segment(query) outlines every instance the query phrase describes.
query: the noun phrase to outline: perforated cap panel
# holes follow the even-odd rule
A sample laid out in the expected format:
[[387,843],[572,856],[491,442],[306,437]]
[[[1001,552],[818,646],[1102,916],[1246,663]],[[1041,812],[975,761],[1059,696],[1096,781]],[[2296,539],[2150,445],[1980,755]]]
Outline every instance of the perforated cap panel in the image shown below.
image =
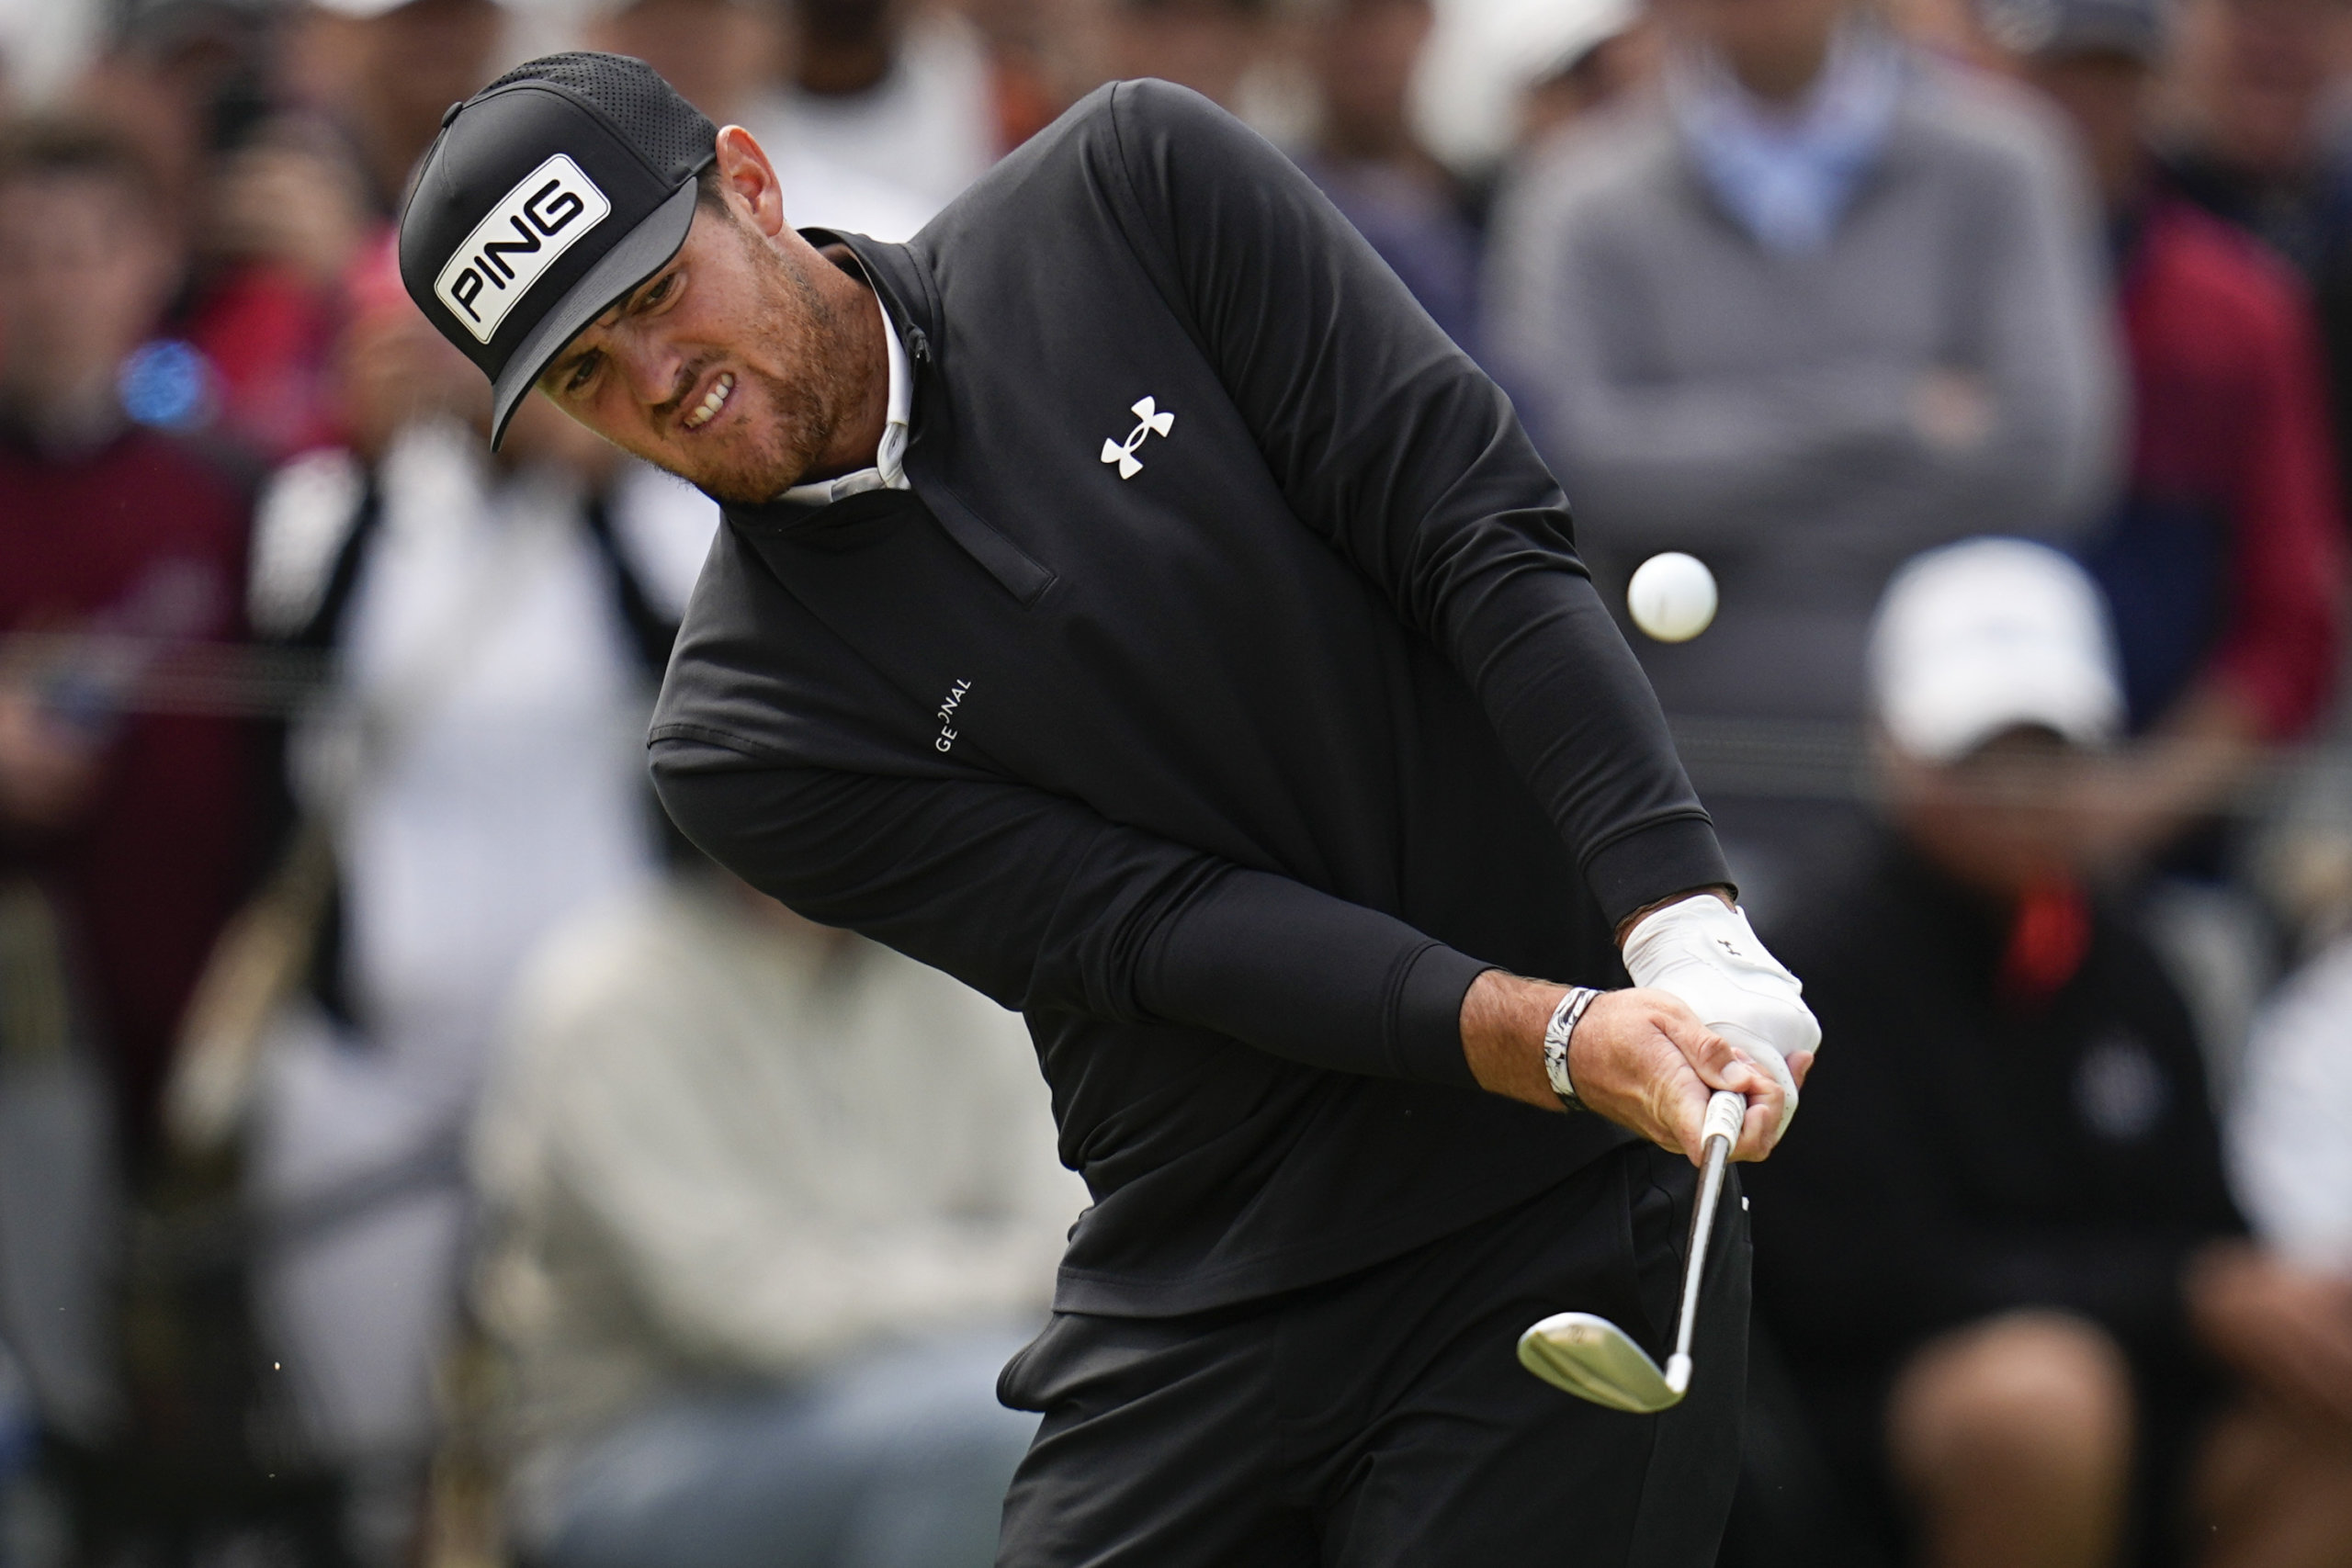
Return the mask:
[[680,179],[695,173],[713,157],[717,127],[649,65],[629,56],[577,51],[545,56],[522,63],[483,89],[484,94],[525,80],[545,82],[574,92],[602,111],[647,160],[672,178]]

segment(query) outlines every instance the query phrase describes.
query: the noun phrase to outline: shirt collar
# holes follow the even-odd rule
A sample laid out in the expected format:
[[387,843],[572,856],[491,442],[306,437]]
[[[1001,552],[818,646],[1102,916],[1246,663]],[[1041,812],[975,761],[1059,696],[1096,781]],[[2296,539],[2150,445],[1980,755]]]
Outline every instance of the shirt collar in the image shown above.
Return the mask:
[[908,354],[881,301],[877,290],[875,302],[882,316],[888,362],[887,426],[878,445],[876,465],[835,479],[793,486],[778,499],[799,505],[820,506],[874,490],[905,490],[910,488],[903,470],[903,460],[909,441],[913,386]]
[[1905,81],[1905,55],[1871,24],[1849,22],[1838,34],[1819,76],[1792,113],[1766,111],[1739,84],[1721,60],[1706,55],[1683,55],[1669,67],[1668,96],[1698,166],[1724,207],[1768,250],[1792,255],[1815,254],[1826,249],[1865,171],[1876,161],[1888,138]]

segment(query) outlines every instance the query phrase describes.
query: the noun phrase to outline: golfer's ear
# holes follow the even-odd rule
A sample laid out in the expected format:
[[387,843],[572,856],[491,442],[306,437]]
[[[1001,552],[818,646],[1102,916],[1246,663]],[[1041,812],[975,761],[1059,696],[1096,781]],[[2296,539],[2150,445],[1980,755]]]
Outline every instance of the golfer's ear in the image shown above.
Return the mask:
[[772,238],[785,232],[786,219],[779,185],[773,164],[752,133],[740,125],[729,125],[718,132],[716,143],[716,170],[722,187],[742,204],[754,226]]

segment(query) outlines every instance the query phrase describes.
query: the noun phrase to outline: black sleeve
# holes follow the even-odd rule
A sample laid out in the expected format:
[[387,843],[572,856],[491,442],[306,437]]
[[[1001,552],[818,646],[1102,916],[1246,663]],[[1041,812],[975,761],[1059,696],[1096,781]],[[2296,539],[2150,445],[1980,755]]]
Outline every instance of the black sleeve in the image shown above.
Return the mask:
[[1653,693],[1576,555],[1565,497],[1526,438],[1503,392],[1437,327],[1352,227],[1281,152],[1202,97],[1163,83],[1123,83],[1110,98],[1122,172],[1146,229],[1136,246],[1215,366],[1257,439],[1293,510],[1385,592],[1402,619],[1439,647],[1473,687],[1514,762],[1575,853],[1610,920],[1675,892],[1730,880],[1710,824],[1683,773]]
[[1471,980],[1486,967],[1385,915],[1111,822],[1079,803],[1019,784],[881,776],[763,766],[719,747],[670,739],[654,745],[654,777],[664,807],[690,840],[747,880],[813,920],[854,929],[960,978],[1009,1008],[1200,1026],[1290,1059],[1352,1073],[1474,1086],[1459,1039],[1459,1006]]

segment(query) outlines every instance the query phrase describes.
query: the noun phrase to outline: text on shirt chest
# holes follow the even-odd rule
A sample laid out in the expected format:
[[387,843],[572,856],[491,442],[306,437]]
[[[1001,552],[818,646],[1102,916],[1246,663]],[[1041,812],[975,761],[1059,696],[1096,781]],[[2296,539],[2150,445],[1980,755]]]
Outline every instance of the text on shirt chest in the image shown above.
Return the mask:
[[950,752],[959,733],[955,727],[961,704],[971,686],[970,680],[956,680],[939,707],[936,716],[942,726],[933,741],[934,750],[942,753]]

